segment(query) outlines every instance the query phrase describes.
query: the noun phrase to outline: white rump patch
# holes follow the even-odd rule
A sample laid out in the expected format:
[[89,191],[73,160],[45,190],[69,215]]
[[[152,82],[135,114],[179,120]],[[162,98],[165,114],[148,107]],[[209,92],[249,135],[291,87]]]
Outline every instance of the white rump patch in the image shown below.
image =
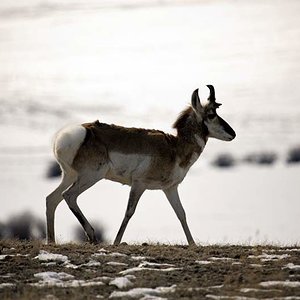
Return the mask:
[[79,125],[73,125],[64,128],[58,132],[55,138],[54,145],[54,153],[58,161],[61,162],[68,164],[66,165],[71,165],[77,152],[84,140],[86,135],[86,130],[83,126]]

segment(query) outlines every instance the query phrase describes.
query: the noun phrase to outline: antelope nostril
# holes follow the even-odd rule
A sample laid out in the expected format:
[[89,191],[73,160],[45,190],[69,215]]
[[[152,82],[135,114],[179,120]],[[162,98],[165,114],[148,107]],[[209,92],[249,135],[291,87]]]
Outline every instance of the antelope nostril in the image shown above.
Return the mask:
[[236,136],[236,134],[234,130],[232,130],[232,138],[233,140]]

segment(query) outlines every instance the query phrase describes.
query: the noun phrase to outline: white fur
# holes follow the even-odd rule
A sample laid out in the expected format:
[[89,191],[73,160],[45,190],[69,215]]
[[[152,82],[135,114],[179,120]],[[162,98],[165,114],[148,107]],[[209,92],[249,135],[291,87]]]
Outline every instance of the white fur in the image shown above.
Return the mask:
[[64,128],[58,132],[55,138],[54,145],[54,152],[55,156],[59,162],[63,162],[64,164],[71,165],[79,148],[83,142],[85,138],[86,134],[86,130],[83,126],[79,125],[73,125]]
[[217,118],[212,122],[205,122],[209,132],[209,136],[213,138],[215,138],[226,141],[229,141],[233,139],[233,136],[225,131],[225,130],[220,124]]
[[151,162],[151,157],[147,155],[137,154],[125,154],[118,152],[112,152],[109,154],[110,162],[109,171],[106,177],[107,179],[131,185],[132,181],[141,177],[147,172],[150,166]]
[[110,160],[109,169],[105,177],[105,178],[110,180],[119,182],[123,184],[132,185],[132,181],[139,181],[145,188],[150,189],[163,189],[173,185],[178,184],[183,180],[187,173],[189,169],[199,157],[199,154],[195,153],[192,156],[190,162],[187,167],[183,168],[179,166],[179,162],[177,162],[173,170],[170,174],[169,180],[164,183],[160,181],[153,181],[143,180],[146,174],[151,166],[151,162],[152,158],[148,155],[136,154],[125,154],[117,152],[111,152],[109,155]]
[[172,178],[173,182],[172,185],[181,183],[185,177],[187,173],[190,168],[195,162],[199,157],[199,154],[194,152],[189,163],[185,168],[180,167],[178,163],[176,165],[172,173],[173,174]]

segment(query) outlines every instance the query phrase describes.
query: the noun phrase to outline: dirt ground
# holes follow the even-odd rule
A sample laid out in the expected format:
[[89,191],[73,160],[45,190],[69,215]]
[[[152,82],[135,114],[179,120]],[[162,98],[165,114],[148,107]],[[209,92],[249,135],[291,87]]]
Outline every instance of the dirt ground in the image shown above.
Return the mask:
[[40,242],[0,241],[0,299],[145,299],[288,299],[300,299],[300,247],[253,246],[195,246],[191,247],[179,245],[129,245],[123,244],[119,246],[80,244],[46,245]]

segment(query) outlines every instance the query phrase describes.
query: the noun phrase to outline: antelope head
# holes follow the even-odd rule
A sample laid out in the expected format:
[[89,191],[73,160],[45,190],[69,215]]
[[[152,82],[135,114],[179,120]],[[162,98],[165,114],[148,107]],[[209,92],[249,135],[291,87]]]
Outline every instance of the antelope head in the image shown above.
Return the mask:
[[198,88],[193,92],[191,101],[192,107],[196,115],[198,122],[207,129],[208,137],[211,137],[225,141],[230,141],[234,139],[236,135],[234,131],[229,124],[218,115],[216,110],[222,105],[216,102],[215,93],[214,87],[211,85],[207,85],[210,91],[209,97],[208,98],[208,102],[204,105],[201,104],[198,93]]

